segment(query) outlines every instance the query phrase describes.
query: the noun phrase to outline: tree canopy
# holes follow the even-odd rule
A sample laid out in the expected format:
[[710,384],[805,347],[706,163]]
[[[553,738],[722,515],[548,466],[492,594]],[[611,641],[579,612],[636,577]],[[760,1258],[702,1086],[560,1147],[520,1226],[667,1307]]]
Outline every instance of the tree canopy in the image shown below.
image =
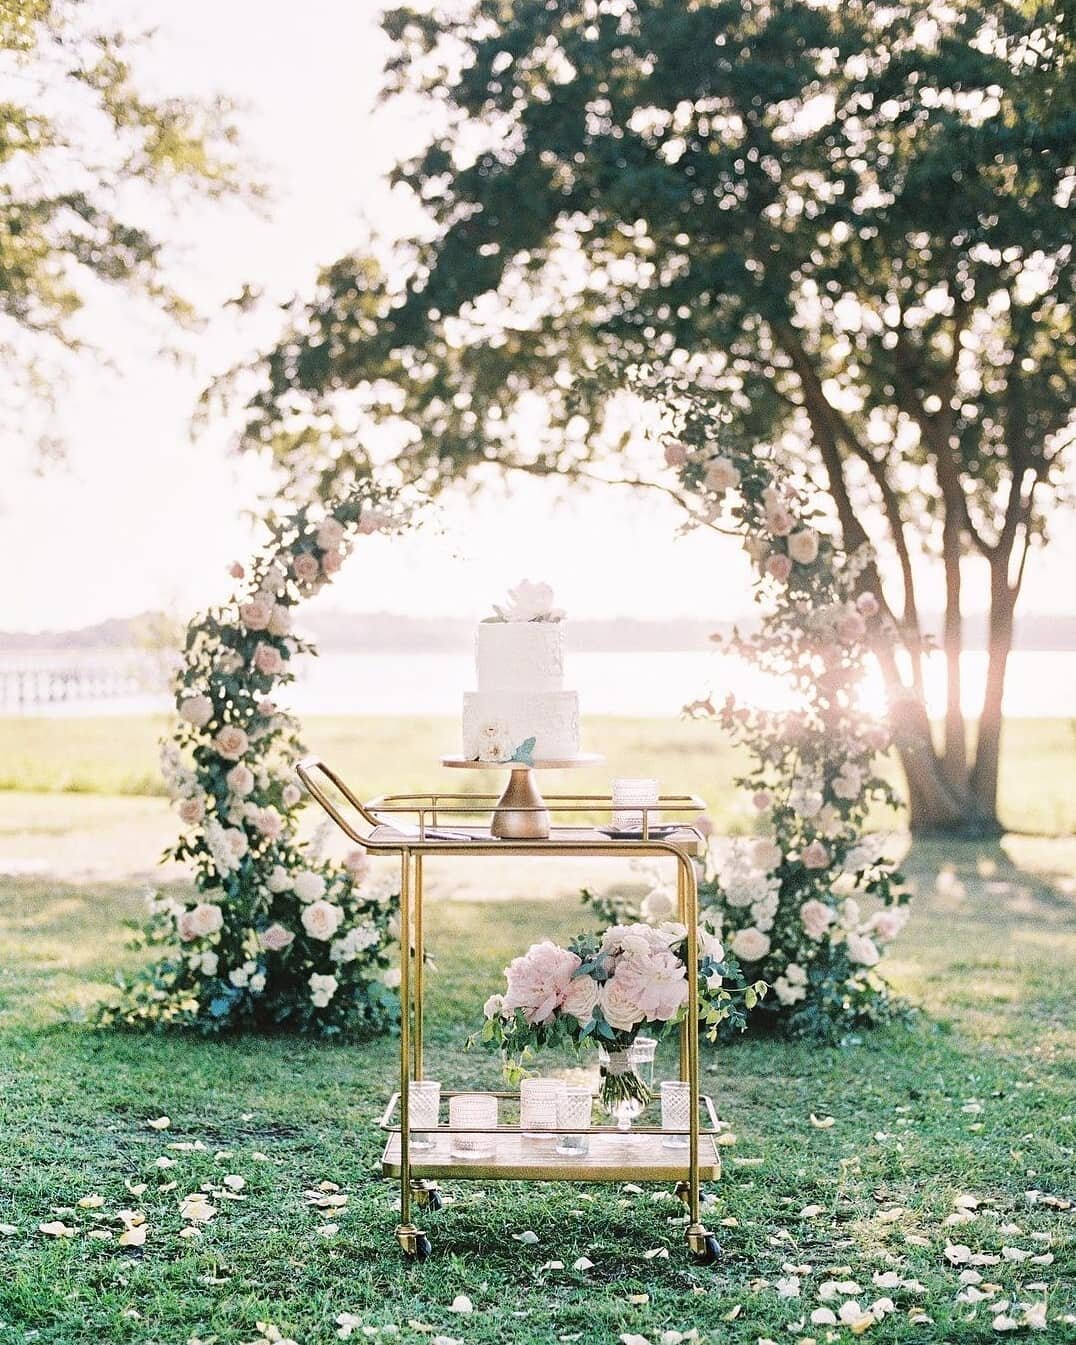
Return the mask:
[[[962,555],[979,554],[991,565],[994,627],[1005,655],[1028,547],[1042,531],[1071,427],[1076,358],[1072,327],[1071,148],[1076,132],[1066,47],[1046,6],[966,0],[930,7],[859,0],[698,0],[478,0],[446,10],[396,9],[384,21],[394,44],[386,95],[424,98],[433,130],[427,150],[394,175],[420,198],[431,218],[428,235],[399,246],[390,266],[357,252],[325,270],[315,295],[259,369],[245,437],[308,480],[312,467],[331,485],[351,471],[355,423],[392,421],[404,472],[442,481],[485,461],[570,473],[594,454],[605,386],[586,372],[645,365],[705,379],[722,411],[716,448],[799,454],[828,488],[845,546],[872,540],[893,559],[889,604],[914,660],[908,692],[921,698],[924,634],[913,559],[924,548],[945,558],[951,717],[931,788],[954,814],[975,798],[989,814],[996,782],[996,742],[980,783],[966,756],[958,698]],[[513,431],[513,413],[529,392],[540,393],[548,423],[523,441]]]

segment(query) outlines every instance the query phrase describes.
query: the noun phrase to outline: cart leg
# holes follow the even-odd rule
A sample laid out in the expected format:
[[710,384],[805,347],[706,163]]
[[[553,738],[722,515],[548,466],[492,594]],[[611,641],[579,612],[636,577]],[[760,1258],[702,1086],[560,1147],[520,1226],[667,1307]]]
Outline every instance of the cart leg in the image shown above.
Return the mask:
[[700,1074],[698,1012],[698,897],[696,872],[692,861],[688,856],[678,855],[679,876],[678,887],[683,922],[687,929],[688,1011],[682,1026],[681,1048],[682,1070],[685,1063],[690,1099],[689,1122],[689,1167],[686,1197],[690,1221],[685,1234],[691,1254],[700,1262],[708,1264],[717,1260],[721,1250],[717,1241],[701,1222],[701,1207],[699,1141]]
[[419,1080],[424,1078],[423,1048],[424,955],[423,906],[423,856],[417,853],[413,859],[414,891],[414,918],[413,922],[414,958],[414,991],[413,1078]]
[[397,1235],[405,1255],[415,1255],[417,1231],[411,1223],[411,1187],[409,1082],[411,1077],[411,854],[405,848],[401,853],[400,911],[400,1144],[400,1198],[401,1220]]

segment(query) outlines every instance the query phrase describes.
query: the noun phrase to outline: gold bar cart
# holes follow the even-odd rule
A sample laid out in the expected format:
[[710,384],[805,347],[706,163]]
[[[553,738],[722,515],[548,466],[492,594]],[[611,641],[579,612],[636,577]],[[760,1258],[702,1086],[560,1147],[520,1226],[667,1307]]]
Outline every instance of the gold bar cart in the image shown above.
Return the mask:
[[[650,813],[698,815],[705,805],[694,795],[665,795],[648,808],[632,805],[643,817],[641,833],[630,837],[610,835],[577,819],[612,810],[609,796],[553,795],[526,803],[500,795],[441,793],[384,796],[363,803],[336,773],[314,756],[299,763],[296,771],[312,797],[349,838],[376,854],[397,854],[400,860],[400,1076],[380,1123],[388,1135],[382,1159],[382,1176],[399,1178],[401,1216],[395,1235],[405,1257],[424,1261],[432,1249],[428,1232],[413,1221],[413,1210],[439,1208],[436,1180],[631,1181],[670,1181],[689,1210],[686,1241],[692,1257],[703,1263],[713,1263],[721,1252],[716,1239],[701,1221],[701,1182],[720,1178],[719,1123],[712,1100],[700,1090],[698,1015],[698,892],[694,861],[702,852],[703,838],[689,823],[659,830],[650,820]],[[424,1078],[423,1032],[424,992],[423,886],[425,858],[480,856],[668,859],[676,863],[679,919],[687,928],[688,1013],[679,1030],[680,1078],[689,1083],[690,1106],[687,1150],[663,1148],[661,1127],[634,1126],[628,1136],[613,1126],[591,1127],[589,1155],[562,1157],[522,1139],[518,1126],[468,1127],[465,1133],[494,1135],[493,1156],[484,1159],[455,1157],[444,1139],[460,1132],[445,1126],[419,1132],[410,1126],[408,1082]],[[517,823],[530,810],[552,818],[547,835],[534,839],[502,839],[497,837],[498,809],[511,807]],[[433,1137],[433,1148],[412,1152],[414,1134]],[[483,825],[462,824],[479,813],[492,815]],[[354,826],[342,809],[354,809],[365,829]],[[497,1097],[517,1101],[518,1094],[501,1092]],[[334,788],[340,798],[330,798],[326,783]]]

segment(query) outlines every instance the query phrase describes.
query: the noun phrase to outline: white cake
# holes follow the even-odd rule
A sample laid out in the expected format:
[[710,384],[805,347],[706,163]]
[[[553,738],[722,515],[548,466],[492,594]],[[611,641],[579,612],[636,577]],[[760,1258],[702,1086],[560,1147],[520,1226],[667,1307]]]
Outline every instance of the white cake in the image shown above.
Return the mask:
[[[477,691],[464,694],[462,726],[462,752],[467,760],[507,761],[530,737],[535,740],[531,755],[535,760],[572,758],[579,754],[580,738],[578,693],[564,689],[564,623],[558,619],[512,619],[512,612],[542,610],[544,599],[535,602],[534,593],[552,595],[545,586],[521,586],[513,591],[513,597],[523,592],[530,601],[507,608],[508,618],[479,624],[476,639]],[[545,610],[554,611],[548,602]]]

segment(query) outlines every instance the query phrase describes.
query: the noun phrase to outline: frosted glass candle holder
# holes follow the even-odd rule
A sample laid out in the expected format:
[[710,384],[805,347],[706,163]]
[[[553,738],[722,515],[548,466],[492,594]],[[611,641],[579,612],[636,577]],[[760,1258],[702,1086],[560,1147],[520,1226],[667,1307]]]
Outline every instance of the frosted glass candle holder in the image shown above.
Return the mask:
[[475,1128],[489,1128],[497,1126],[498,1114],[498,1099],[494,1095],[486,1093],[465,1093],[449,1098],[450,1128],[453,1132],[451,1144],[452,1156],[475,1159],[492,1157],[495,1152],[496,1135],[475,1132]]
[[545,1078],[531,1078],[520,1081],[520,1126],[524,1139],[548,1139],[557,1124],[557,1112],[558,1100],[565,1090],[565,1083],[561,1080]]
[[[618,778],[612,783],[613,827],[622,831],[642,831],[644,823],[643,805],[656,805],[659,795],[658,781],[654,779],[640,779]],[[652,826],[658,819],[658,813],[651,807],[645,815]]]
[[429,1150],[435,1146],[435,1135],[415,1132],[436,1129],[439,1123],[441,1082],[425,1080],[412,1080],[409,1085],[408,1093],[409,1103],[409,1120],[411,1131],[411,1149],[416,1150]]
[[580,1156],[589,1152],[589,1130],[591,1125],[593,1097],[589,1087],[564,1087],[556,1102],[556,1122],[560,1132],[554,1149],[557,1154],[567,1156]]
[[660,1086],[661,1106],[661,1122],[663,1130],[677,1132],[663,1135],[662,1140],[663,1148],[685,1150],[690,1147],[690,1137],[689,1133],[691,1101],[690,1084],[685,1081],[663,1081]]

